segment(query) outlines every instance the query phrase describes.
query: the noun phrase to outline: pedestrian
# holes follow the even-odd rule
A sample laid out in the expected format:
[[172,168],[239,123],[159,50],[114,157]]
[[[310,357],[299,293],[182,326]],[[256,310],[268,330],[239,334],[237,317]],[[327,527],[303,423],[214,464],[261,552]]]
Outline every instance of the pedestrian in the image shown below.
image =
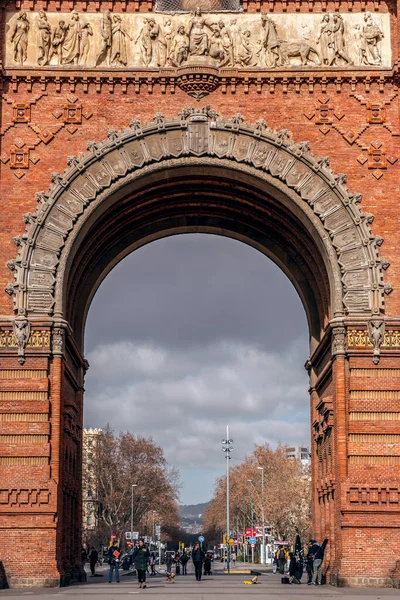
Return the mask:
[[204,560],[204,575],[212,575],[211,568],[211,563],[212,563],[211,559],[211,555],[208,553],[207,553]]
[[283,545],[282,545],[278,548],[277,553],[277,557],[279,568],[279,572],[280,574],[284,574],[286,565],[289,558],[289,556]]
[[108,562],[110,566],[109,573],[109,583],[112,583],[113,573],[115,570],[115,576],[117,584],[120,582],[119,571],[119,559],[121,552],[116,540],[114,540],[111,547],[109,548],[108,555]]
[[181,555],[182,573],[183,575],[187,575],[187,564],[189,560],[189,558],[186,552],[186,550],[184,550],[182,556]]
[[234,551],[232,551],[231,556],[231,560],[234,567],[236,566],[236,552]]
[[175,556],[175,563],[176,575],[180,575],[181,558],[179,552],[177,552]]
[[98,561],[98,553],[96,549],[92,546],[90,550],[89,561],[90,565],[91,575],[92,577],[95,576],[95,571],[96,565]]
[[167,574],[167,578],[170,577],[172,571],[173,557],[171,552],[167,552],[166,554],[165,561]]
[[278,571],[279,565],[277,557],[277,553],[274,553],[273,560],[273,574],[276,574]]
[[135,549],[133,556],[133,561],[135,565],[137,572],[139,588],[146,588],[146,575],[150,554],[149,550],[146,547],[143,539],[139,539],[139,545]]
[[201,580],[203,563],[204,563],[205,554],[201,547],[199,542],[197,542],[193,550],[192,555],[192,559],[194,564],[196,580],[199,581]]
[[311,585],[313,573],[313,565],[314,557],[312,553],[312,548],[313,544],[311,539],[309,542],[308,552],[306,558],[306,569],[308,578],[307,580],[307,584]]
[[313,573],[311,585],[322,585],[322,561],[323,563],[325,549],[328,541],[326,538],[321,546],[313,539],[313,545],[311,550],[314,558],[313,563]]

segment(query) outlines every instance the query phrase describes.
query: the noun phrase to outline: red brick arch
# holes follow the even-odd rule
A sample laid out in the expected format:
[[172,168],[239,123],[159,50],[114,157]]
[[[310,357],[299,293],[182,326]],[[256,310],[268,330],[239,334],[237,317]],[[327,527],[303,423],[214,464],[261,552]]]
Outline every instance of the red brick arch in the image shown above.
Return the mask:
[[[383,282],[383,268],[378,249],[383,239],[373,236],[369,227],[373,217],[360,211],[360,194],[348,192],[345,174],[334,175],[326,158],[318,159],[311,153],[308,142],[295,143],[285,130],[270,130],[262,120],[249,126],[238,114],[228,121],[209,109],[187,110],[171,120],[157,114],[153,122],[142,125],[134,120],[124,131],[109,130],[108,138],[101,143],[89,142],[86,155],[68,158],[69,167],[61,174],[53,173],[50,190],[38,193],[38,212],[26,216],[27,232],[16,240],[20,248],[17,259],[8,264],[15,276],[6,291],[14,296],[16,317],[3,349],[6,377],[38,381],[28,389],[36,403],[35,410],[48,416],[41,434],[49,437],[39,456],[19,453],[20,462],[11,460],[0,515],[12,515],[18,526],[6,532],[5,565],[13,585],[21,584],[28,574],[18,557],[24,536],[32,541],[46,535],[46,559],[36,572],[34,584],[66,583],[80,576],[80,473],[70,474],[63,456],[80,464],[84,372],[83,333],[88,306],[101,280],[122,257],[140,246],[157,238],[184,232],[207,232],[234,237],[259,249],[276,261],[292,280],[306,307],[311,337],[310,374],[315,536],[330,538],[326,573],[333,583],[365,583],[352,562],[355,555],[362,561],[363,551],[356,539],[370,536],[377,548],[384,533],[390,536],[392,549],[378,565],[370,565],[370,584],[390,583],[400,535],[396,524],[391,524],[390,498],[399,493],[397,480],[385,488],[382,456],[371,441],[370,454],[362,453],[365,432],[372,436],[367,424],[363,430],[356,429],[349,414],[361,415],[367,401],[352,399],[351,390],[366,389],[356,378],[381,377],[394,366],[392,355],[398,345],[394,333],[385,332],[384,295],[391,288]],[[369,384],[371,393],[378,393],[383,388]],[[33,415],[32,409],[25,406],[17,409]],[[371,479],[369,466],[378,465]],[[10,399],[10,414],[17,410]]]

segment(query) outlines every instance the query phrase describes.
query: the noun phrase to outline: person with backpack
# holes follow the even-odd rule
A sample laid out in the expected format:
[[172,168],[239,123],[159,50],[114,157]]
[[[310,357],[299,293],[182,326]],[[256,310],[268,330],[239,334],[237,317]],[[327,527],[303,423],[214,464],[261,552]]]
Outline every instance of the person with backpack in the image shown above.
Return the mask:
[[277,557],[279,568],[279,573],[283,575],[285,572],[286,565],[289,558],[289,556],[283,545],[280,545],[277,551]]
[[135,567],[137,571],[139,588],[146,588],[146,575],[150,554],[149,549],[145,546],[143,538],[139,542],[139,546],[135,548],[133,556],[133,560]]
[[311,551],[313,555],[313,574],[312,578],[311,585],[322,585],[322,561],[323,563],[325,549],[328,542],[326,538],[321,546],[314,540],[312,540],[312,546]]
[[312,553],[312,540],[310,540],[309,545],[308,552],[306,558],[306,569],[308,578],[307,580],[307,584],[310,585],[312,581],[313,571],[313,565],[314,557]]
[[114,570],[115,572],[115,578],[117,583],[121,582],[120,581],[119,572],[119,559],[121,552],[116,540],[114,540],[111,547],[109,548],[108,555],[108,562],[110,566],[109,573],[109,578],[108,582],[112,584],[113,575]]

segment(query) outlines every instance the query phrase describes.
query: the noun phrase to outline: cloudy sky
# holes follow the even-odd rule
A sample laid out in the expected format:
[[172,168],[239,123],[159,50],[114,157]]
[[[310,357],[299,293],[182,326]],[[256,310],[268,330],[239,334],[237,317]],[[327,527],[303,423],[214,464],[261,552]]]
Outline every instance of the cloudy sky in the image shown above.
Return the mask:
[[234,443],[232,466],[253,450],[254,444],[271,443],[309,444],[307,376],[303,366],[308,354],[308,333],[304,309],[291,283],[281,271],[265,256],[242,243],[226,238],[200,234],[190,234],[167,238],[151,243],[128,256],[106,277],[93,300],[86,327],[85,350],[90,366],[86,379],[85,427],[103,427],[108,421],[115,430],[126,430],[152,437],[162,447],[169,462],[179,468],[182,482],[181,501],[187,504],[207,501],[211,498],[215,478],[225,471],[221,442],[228,423]]

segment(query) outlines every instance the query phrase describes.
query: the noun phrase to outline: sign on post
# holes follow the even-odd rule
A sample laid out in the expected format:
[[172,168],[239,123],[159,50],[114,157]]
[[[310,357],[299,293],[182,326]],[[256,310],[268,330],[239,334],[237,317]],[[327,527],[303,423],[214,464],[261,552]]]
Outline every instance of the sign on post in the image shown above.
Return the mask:
[[198,537],[198,541],[201,543],[203,543],[205,539],[203,535],[201,535]]
[[256,537],[250,537],[249,541],[252,546],[255,545],[257,540],[256,541]]

